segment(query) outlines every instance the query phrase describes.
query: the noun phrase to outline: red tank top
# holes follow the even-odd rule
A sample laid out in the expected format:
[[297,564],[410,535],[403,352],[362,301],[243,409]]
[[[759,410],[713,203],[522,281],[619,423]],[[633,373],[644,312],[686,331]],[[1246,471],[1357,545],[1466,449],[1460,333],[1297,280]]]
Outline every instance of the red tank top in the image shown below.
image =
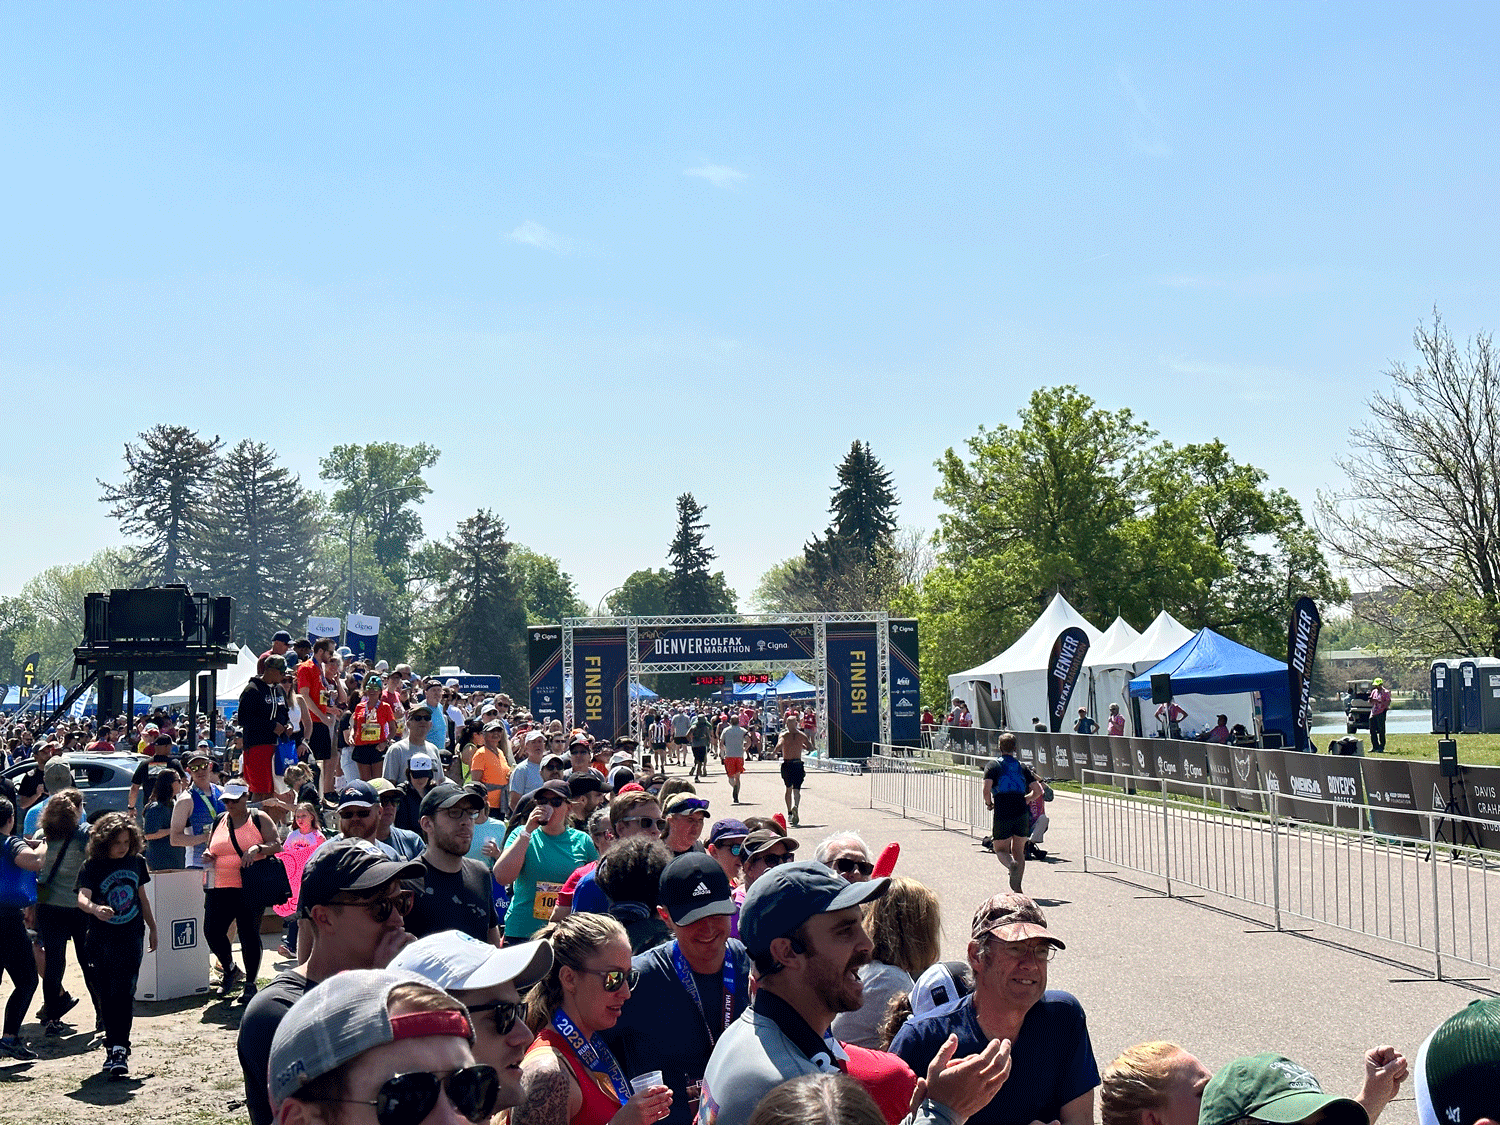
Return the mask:
[[544,1026],[538,1033],[527,1053],[549,1050],[566,1064],[582,1092],[582,1105],[578,1114],[570,1120],[569,1125],[606,1125],[621,1108],[621,1104],[611,1089],[608,1078],[585,1067],[563,1037],[550,1026]]

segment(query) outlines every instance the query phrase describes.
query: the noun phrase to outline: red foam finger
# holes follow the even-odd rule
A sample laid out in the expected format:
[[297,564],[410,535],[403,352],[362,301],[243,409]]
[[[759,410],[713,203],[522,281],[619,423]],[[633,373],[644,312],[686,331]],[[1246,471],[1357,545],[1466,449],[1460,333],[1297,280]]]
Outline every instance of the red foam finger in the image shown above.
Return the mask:
[[900,846],[898,842],[892,841],[882,850],[875,864],[873,874],[875,878],[889,876],[895,867],[900,855]]

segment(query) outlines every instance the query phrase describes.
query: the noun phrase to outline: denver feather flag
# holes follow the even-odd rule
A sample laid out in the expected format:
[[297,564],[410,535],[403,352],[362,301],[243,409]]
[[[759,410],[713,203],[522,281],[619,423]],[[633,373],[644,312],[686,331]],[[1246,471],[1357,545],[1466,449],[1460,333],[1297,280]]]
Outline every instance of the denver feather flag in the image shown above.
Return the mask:
[[1049,662],[1047,683],[1050,731],[1056,733],[1060,731],[1090,644],[1087,634],[1079,627],[1069,627],[1060,633],[1053,645]]
[[1295,604],[1290,617],[1287,660],[1290,697],[1294,711],[1294,748],[1299,750],[1308,749],[1311,683],[1321,619],[1318,609],[1311,598],[1302,597]]

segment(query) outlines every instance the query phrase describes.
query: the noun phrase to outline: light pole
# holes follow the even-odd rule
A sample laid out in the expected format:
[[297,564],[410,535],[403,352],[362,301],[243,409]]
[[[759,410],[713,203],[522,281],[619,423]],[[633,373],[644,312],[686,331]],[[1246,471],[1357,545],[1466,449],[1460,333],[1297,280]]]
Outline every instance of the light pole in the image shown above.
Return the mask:
[[352,513],[348,537],[348,579],[347,612],[351,616],[354,612],[354,592],[353,551],[355,530],[359,520],[365,516],[369,503],[385,495],[415,489],[425,488],[425,484],[413,483],[383,489],[364,498],[360,506]]
[[606,600],[613,594],[618,592],[623,589],[623,585],[614,588],[608,591],[602,596],[597,605],[595,616],[603,616],[603,606]]

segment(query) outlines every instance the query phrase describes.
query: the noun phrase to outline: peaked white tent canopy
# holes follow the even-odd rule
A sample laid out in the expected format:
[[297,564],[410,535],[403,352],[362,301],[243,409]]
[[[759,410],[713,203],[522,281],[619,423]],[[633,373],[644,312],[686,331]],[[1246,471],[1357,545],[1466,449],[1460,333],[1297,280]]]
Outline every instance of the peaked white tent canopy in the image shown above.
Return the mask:
[[[236,701],[251,677],[255,674],[259,657],[246,646],[241,646],[236,663],[220,671],[217,682],[217,693],[220,704],[232,700]],[[189,697],[189,680],[170,691],[156,694],[152,698],[153,705],[161,707],[181,707],[186,705]]]
[[1085,666],[1090,668],[1107,664],[1139,638],[1142,635],[1121,617],[1117,616],[1115,620],[1103,634],[1097,645],[1091,647],[1086,655]]
[[1091,650],[1100,645],[1104,635],[1058,593],[1035,622],[1005,651],[980,666],[949,676],[949,695],[967,702],[976,725],[993,728],[1028,729],[1033,716],[1044,716],[1048,710],[1046,672],[1052,648],[1060,632],[1069,627],[1081,628],[1089,638]]

